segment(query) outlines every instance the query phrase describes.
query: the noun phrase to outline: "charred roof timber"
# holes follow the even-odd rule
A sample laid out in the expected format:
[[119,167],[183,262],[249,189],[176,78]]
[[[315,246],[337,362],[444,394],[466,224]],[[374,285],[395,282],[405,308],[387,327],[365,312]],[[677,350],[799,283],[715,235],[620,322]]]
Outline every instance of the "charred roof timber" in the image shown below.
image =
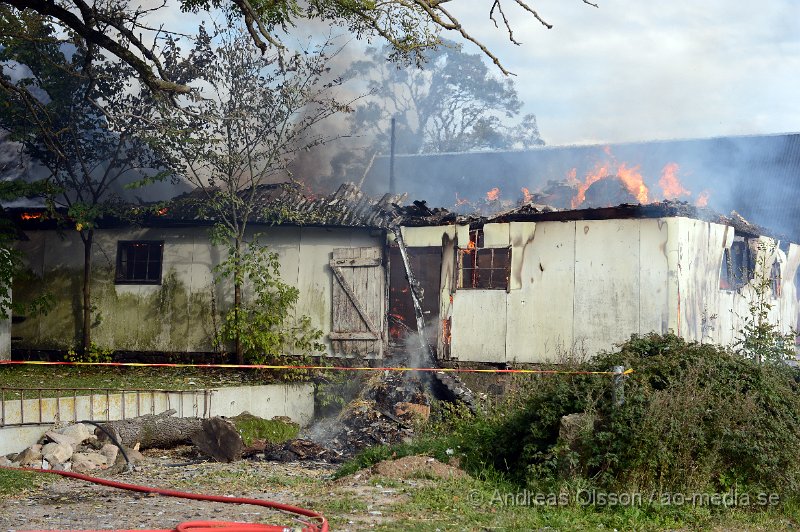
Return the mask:
[[[798,241],[748,222],[734,211],[727,217],[705,207],[697,207],[681,201],[665,201],[647,204],[623,204],[612,207],[561,210],[545,205],[530,203],[490,216],[476,215],[459,215],[442,208],[431,208],[423,201],[413,201],[410,205],[400,206],[406,195],[386,195],[378,199],[365,195],[354,183],[344,183],[333,194],[318,196],[305,193],[301,185],[294,183],[280,183],[260,186],[256,192],[261,206],[250,219],[255,223],[290,226],[353,227],[384,229],[399,226],[425,226],[467,224],[474,228],[482,227],[486,223],[501,223],[517,221],[558,221],[685,217],[731,226],[740,234],[750,236],[767,236],[783,241]],[[99,227],[117,227],[129,225],[134,222],[144,226],[167,226],[212,225],[214,221],[203,214],[203,197],[199,191],[194,191],[180,196],[167,203],[129,206],[133,216],[102,219]],[[42,215],[44,209],[6,209],[22,230],[53,227],[56,223]]]

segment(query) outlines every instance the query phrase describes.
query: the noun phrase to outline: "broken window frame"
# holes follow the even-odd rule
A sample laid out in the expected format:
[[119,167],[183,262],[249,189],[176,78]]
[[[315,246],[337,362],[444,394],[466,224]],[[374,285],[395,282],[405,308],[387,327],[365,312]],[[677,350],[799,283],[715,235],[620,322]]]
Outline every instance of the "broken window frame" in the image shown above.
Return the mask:
[[162,284],[164,241],[144,240],[137,240],[133,241],[123,240],[118,242],[117,249],[115,276],[115,284],[122,285],[158,285]]
[[[483,229],[470,229],[469,234],[469,242],[466,248],[459,247],[457,251],[457,269],[456,290],[502,290],[509,291],[512,246],[500,247],[484,247],[484,240]],[[489,265],[485,266],[487,256]]]
[[719,289],[729,291],[736,291],[747,285],[754,278],[756,263],[756,255],[757,251],[754,251],[751,239],[736,235],[730,247],[724,249],[722,261],[720,268]]
[[770,270],[770,279],[771,297],[774,299],[780,298],[782,293],[782,270],[781,266],[780,261],[776,259],[773,263]]

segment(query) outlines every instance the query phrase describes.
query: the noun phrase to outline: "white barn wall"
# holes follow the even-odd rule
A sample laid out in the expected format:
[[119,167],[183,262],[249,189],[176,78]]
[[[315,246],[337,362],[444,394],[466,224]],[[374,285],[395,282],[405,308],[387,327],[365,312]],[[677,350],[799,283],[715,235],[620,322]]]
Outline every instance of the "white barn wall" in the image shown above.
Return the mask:
[[[99,347],[135,351],[208,352],[213,350],[214,319],[210,309],[217,308],[216,324],[220,319],[219,313],[232,302],[232,287],[214,287],[212,268],[226,257],[226,249],[209,245],[207,229],[202,227],[97,230],[93,250],[93,299],[102,317],[93,329],[93,339]],[[56,307],[45,317],[33,318],[14,326],[14,335],[23,338],[20,347],[35,349],[67,349],[79,342],[83,249],[77,232],[27,231],[29,240],[18,245],[26,258],[27,265],[40,280],[21,284],[22,295],[33,296],[44,288],[56,296]],[[310,316],[313,326],[322,330],[330,353],[331,308],[332,278],[329,262],[333,249],[341,247],[383,247],[383,234],[352,228],[255,227],[250,231],[262,233],[261,241],[279,254],[281,279],[286,283],[299,288],[300,294],[295,313]],[[118,240],[164,240],[162,285],[116,285],[113,280]]]
[[594,354],[628,338],[630,334],[639,332],[640,279],[639,275],[640,257],[640,220],[604,220],[600,221],[576,221],[575,257],[574,330],[575,343],[589,354]]
[[[449,283],[442,282],[441,300],[442,316],[452,318],[451,358],[463,361],[505,363],[533,363],[557,360],[559,356],[573,348],[591,355],[628,339],[631,334],[676,332],[688,340],[731,345],[748,311],[748,297],[752,297],[752,286],[735,292],[719,289],[719,275],[724,248],[733,242],[733,228],[689,218],[671,218],[493,223],[485,247],[506,247],[504,236],[506,224],[512,251],[509,290],[452,290]],[[798,313],[797,295],[793,280],[800,262],[800,248],[792,243],[786,253],[778,249],[766,263],[768,269],[776,257],[782,264],[783,289],[781,297],[775,299],[771,319],[787,332],[796,324]],[[440,237],[444,228],[410,228],[405,228],[407,241],[428,243]],[[468,226],[456,226],[455,232],[462,243],[468,238]],[[443,265],[443,280],[453,279],[453,264]],[[448,262],[453,250],[444,249],[444,262]]]
[[642,334],[650,332],[667,333],[669,329],[670,276],[669,255],[670,232],[673,227],[668,219],[641,219],[639,223],[639,287],[638,308],[639,316],[637,333]]
[[[733,241],[734,229],[726,226],[685,218],[678,218],[672,223],[678,226],[680,251],[677,256],[677,261],[670,266],[678,282],[680,298],[672,299],[670,327],[688,340],[730,345],[735,341],[749,313],[749,303],[756,295],[754,287],[755,279],[739,290],[725,290],[719,288],[721,267],[725,247],[729,248]],[[767,275],[776,259],[781,266],[782,292],[779,298],[770,294],[773,306],[769,319],[787,334],[796,326],[799,308],[794,280],[800,260],[800,250],[796,244],[788,245],[788,254],[781,250],[776,241],[766,237],[759,237],[762,246],[756,258],[756,265],[765,269],[762,274]]]
[[506,329],[508,322],[506,315],[506,292],[498,290],[458,290],[454,296],[452,319],[452,334],[451,347],[452,353],[458,360],[502,363],[506,361]]

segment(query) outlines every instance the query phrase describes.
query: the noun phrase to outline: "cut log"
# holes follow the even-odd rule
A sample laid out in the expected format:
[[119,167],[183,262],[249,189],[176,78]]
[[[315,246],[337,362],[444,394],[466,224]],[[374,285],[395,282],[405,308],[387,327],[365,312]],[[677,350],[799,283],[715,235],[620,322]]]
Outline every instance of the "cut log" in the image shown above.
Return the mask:
[[[173,408],[160,414],[142,416],[125,420],[109,422],[101,424],[105,429],[128,447],[133,447],[136,443],[140,444],[141,449],[154,448],[168,449],[190,442],[192,435],[202,429],[202,420],[198,418],[177,418],[171,416],[177,412]],[[108,436],[99,428],[94,431],[100,442],[108,440]]]
[[231,422],[219,417],[202,420],[201,430],[194,433],[191,439],[195,446],[202,452],[210,456],[219,462],[233,462],[241,457],[244,447],[242,438],[235,426]]

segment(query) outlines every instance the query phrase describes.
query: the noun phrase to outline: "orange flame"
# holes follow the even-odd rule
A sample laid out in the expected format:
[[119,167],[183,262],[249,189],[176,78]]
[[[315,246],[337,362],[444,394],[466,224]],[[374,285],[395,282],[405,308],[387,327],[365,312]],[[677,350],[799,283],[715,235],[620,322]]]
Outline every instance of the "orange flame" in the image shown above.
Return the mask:
[[42,218],[42,214],[41,212],[37,212],[31,213],[25,212],[20,215],[21,219],[24,220],[31,220],[40,219]]
[[664,199],[675,199],[681,196],[690,196],[691,192],[685,188],[683,186],[678,177],[679,165],[673,162],[674,163],[669,163],[663,168],[661,177],[659,180],[659,185],[663,192]]
[[469,203],[469,200],[465,198],[460,198],[457,192],[456,193],[456,200],[455,205],[458,206],[460,206]]
[[609,174],[609,170],[607,165],[598,164],[593,171],[588,174],[587,175],[583,183],[579,183],[578,187],[578,191],[572,201],[572,209],[576,208],[585,201],[585,193],[592,184],[608,176]]
[[486,200],[489,201],[496,201],[499,197],[500,189],[497,187],[495,187],[486,193]]
[[158,214],[159,216],[163,216],[167,214],[168,212],[168,208],[166,207],[161,208],[163,209],[158,210]]
[[648,189],[645,185],[638,165],[631,168],[629,168],[623,163],[617,168],[617,174],[621,179],[627,188],[636,198],[638,202],[644,204],[648,203]]
[[522,191],[525,203],[529,203],[533,200],[533,196],[530,192],[528,188],[524,187],[522,187],[521,191]]
[[695,201],[695,205],[698,207],[705,207],[708,205],[709,197],[709,193],[707,190],[703,190],[698,196]]
[[[641,203],[648,203],[649,191],[639,170],[639,166],[628,167],[625,163],[617,163],[612,154],[609,145],[602,150],[612,159],[602,163],[598,163],[593,170],[588,173],[582,183],[578,182],[578,190],[572,201],[572,208],[578,208],[585,200],[585,193],[592,184],[600,180],[610,176],[618,176],[632,195]],[[574,169],[570,174],[574,176]]]
[[580,184],[577,178],[577,168],[572,168],[567,174],[566,179],[566,183],[571,186],[575,186]]

